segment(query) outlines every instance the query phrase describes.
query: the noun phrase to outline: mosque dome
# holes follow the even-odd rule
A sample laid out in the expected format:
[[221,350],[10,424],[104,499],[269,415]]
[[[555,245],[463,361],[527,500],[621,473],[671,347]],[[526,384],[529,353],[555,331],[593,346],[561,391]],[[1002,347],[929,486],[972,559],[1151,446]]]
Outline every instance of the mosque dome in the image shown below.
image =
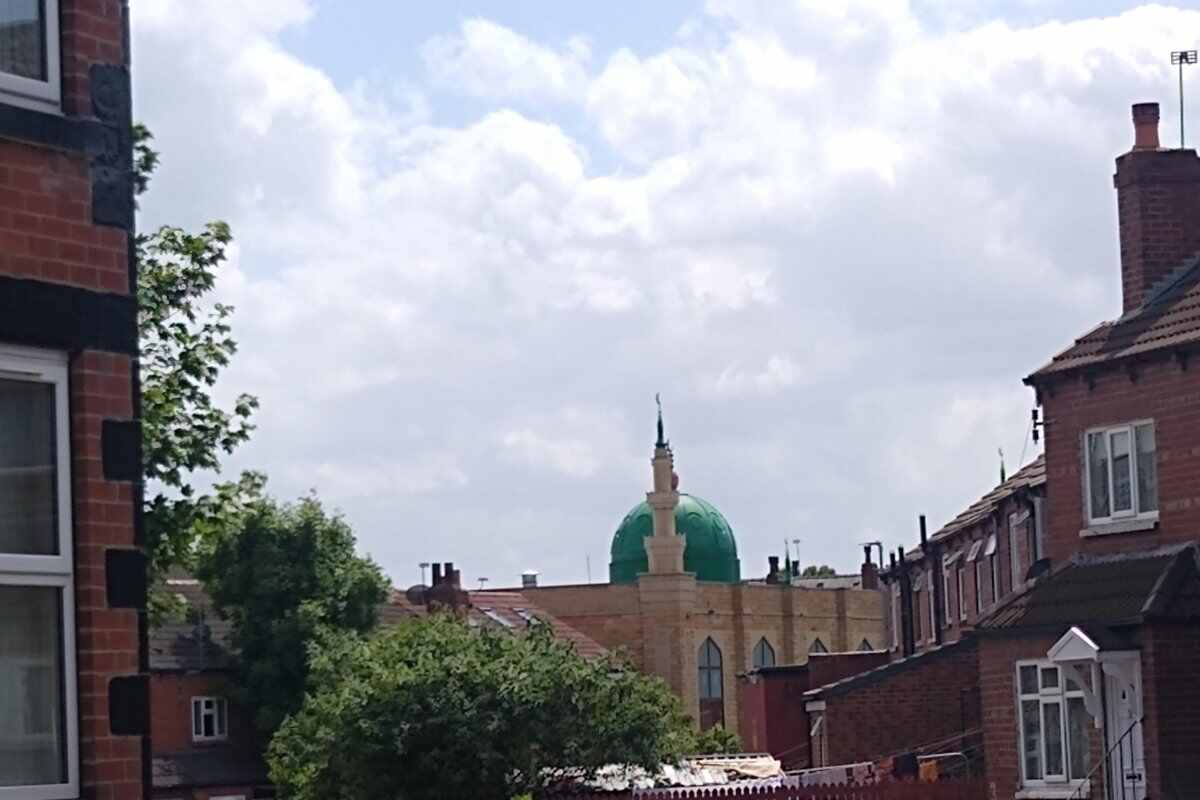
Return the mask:
[[[735,583],[740,581],[740,565],[735,537],[727,520],[713,505],[697,496],[681,493],[675,512],[677,534],[685,537],[684,570],[695,574],[698,580],[714,582]],[[652,510],[644,500],[625,516],[612,539],[609,577],[611,583],[633,583],[639,573],[648,572],[648,559],[643,540],[653,534]]]

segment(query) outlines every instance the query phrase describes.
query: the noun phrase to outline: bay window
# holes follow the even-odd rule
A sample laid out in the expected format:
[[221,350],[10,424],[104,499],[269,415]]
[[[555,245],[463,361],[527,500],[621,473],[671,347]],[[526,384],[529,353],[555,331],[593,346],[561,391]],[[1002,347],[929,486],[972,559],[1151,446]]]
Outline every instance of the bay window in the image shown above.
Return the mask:
[[66,356],[35,350],[0,348],[0,799],[49,800],[77,795],[77,728],[71,504]]
[[57,110],[60,100],[60,85],[58,0],[0,0],[0,102],[45,110]]
[[1155,428],[1152,421],[1144,421],[1112,427],[1087,431],[1085,440],[1086,507],[1090,523],[1111,522],[1126,518],[1156,516],[1158,512]]
[[1085,703],[1082,688],[1050,661],[1023,661],[1016,664],[1018,725],[1020,741],[1021,776],[1024,786],[1031,787],[1079,781],[1086,777],[1091,767],[1090,739],[1092,724]]

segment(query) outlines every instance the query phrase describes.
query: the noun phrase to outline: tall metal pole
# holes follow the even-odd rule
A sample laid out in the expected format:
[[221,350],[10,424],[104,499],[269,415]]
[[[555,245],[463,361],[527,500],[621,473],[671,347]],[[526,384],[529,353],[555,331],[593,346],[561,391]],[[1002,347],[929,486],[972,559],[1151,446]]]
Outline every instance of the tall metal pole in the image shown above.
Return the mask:
[[1171,64],[1179,67],[1179,100],[1180,122],[1180,149],[1185,148],[1185,125],[1183,69],[1185,65],[1195,65],[1198,60],[1197,50],[1171,51]]

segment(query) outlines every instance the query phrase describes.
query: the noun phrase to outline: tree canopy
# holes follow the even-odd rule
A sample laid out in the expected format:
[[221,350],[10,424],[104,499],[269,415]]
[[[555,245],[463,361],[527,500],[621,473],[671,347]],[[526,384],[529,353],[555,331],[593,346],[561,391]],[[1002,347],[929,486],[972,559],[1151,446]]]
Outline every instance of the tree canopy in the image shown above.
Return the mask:
[[607,764],[631,764],[654,770],[696,745],[690,722],[665,684],[607,660],[589,661],[577,655],[569,644],[556,640],[546,626],[534,625],[527,634],[475,629],[445,612],[383,629],[370,638],[344,638],[315,652],[309,692],[302,709],[285,722],[268,749],[272,780],[290,800],[441,800],[450,797],[508,800],[562,778],[562,768],[575,768],[582,777]]
[[[152,584],[158,582],[172,566],[189,566],[196,542],[212,529],[226,524],[240,507],[260,495],[265,478],[255,473],[245,473],[238,479],[201,492],[194,483],[197,473],[220,471],[221,459],[249,438],[253,428],[250,420],[259,403],[255,397],[241,393],[225,408],[213,400],[214,385],[238,348],[229,327],[233,307],[210,301],[217,274],[232,238],[228,225],[216,220],[195,234],[170,225],[136,238],[138,321],[139,328],[143,473],[148,488],[144,508],[144,523]],[[135,190],[141,195],[160,161],[145,126],[135,126]],[[158,591],[152,597],[151,612],[156,617],[166,612],[166,595]]]
[[800,572],[800,577],[805,578],[828,578],[837,576],[837,572],[833,567],[826,565],[808,565]]
[[238,653],[237,700],[254,710],[256,728],[269,737],[288,715],[300,709],[307,685],[309,647],[325,637],[367,632],[376,624],[377,608],[388,597],[389,583],[373,561],[356,555],[354,533],[340,517],[327,514],[316,499],[311,497],[284,506],[268,499],[253,500],[231,524],[215,527],[198,557],[197,574],[207,588],[217,612],[232,623],[232,644]]

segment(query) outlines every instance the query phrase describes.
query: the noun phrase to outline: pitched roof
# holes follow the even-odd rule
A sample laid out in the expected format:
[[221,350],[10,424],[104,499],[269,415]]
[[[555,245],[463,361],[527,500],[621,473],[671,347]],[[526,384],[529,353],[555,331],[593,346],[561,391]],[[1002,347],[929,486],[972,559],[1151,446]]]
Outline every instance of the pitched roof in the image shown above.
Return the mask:
[[997,509],[1003,501],[1025,488],[1040,486],[1046,481],[1044,456],[1038,456],[1035,460],[1029,463],[975,502],[932,535],[931,541],[941,541],[964,529],[984,520]]
[[514,630],[522,630],[534,624],[543,623],[549,625],[556,638],[570,643],[580,655],[586,658],[599,658],[607,654],[607,649],[586,635],[540,608],[519,591],[505,590],[483,590],[470,592],[471,608],[471,619],[478,624],[495,625]]
[[885,680],[895,675],[930,663],[957,652],[968,652],[976,646],[976,641],[969,637],[963,637],[881,665],[806,691],[803,696],[806,701],[816,700],[841,695],[858,688]]
[[211,601],[198,581],[192,578],[175,577],[167,579],[166,588],[186,604],[189,615],[199,617],[202,621],[170,621],[151,628],[149,639],[149,653],[150,669],[157,671],[188,671],[224,670],[232,667],[233,661],[230,647],[231,625],[213,612]]
[[1200,257],[1193,257],[1165,277],[1147,292],[1145,303],[1116,320],[1103,323],[1085,334],[1024,380],[1032,384],[1045,377],[1074,370],[1103,365],[1134,356],[1200,342]]
[[[234,665],[230,623],[219,618],[199,581],[192,578],[177,577],[168,580],[167,586],[184,600],[190,613],[203,615],[203,623],[172,621],[155,626],[150,632],[150,669],[156,671],[183,671],[192,672],[230,669]],[[468,618],[472,625],[498,627],[516,632],[538,623],[548,624],[556,637],[572,644],[577,652],[586,658],[600,658],[609,652],[602,645],[539,607],[519,591],[507,590],[469,592],[470,604]],[[393,590],[388,600],[378,608],[379,625],[393,624],[428,613],[424,606],[413,602],[404,592]]]
[[268,780],[267,771],[263,761],[247,749],[228,746],[219,746],[188,752],[155,756],[152,763],[152,782],[154,787],[167,789],[189,787],[228,786],[265,784]]
[[1099,556],[1079,554],[1060,565],[1025,591],[1012,597],[980,621],[976,628],[977,633],[1030,628],[1059,628],[1072,625],[1117,626],[1138,624],[1149,618],[1191,619],[1200,616],[1200,571],[1197,560],[1200,549],[1195,542],[1143,551]]

